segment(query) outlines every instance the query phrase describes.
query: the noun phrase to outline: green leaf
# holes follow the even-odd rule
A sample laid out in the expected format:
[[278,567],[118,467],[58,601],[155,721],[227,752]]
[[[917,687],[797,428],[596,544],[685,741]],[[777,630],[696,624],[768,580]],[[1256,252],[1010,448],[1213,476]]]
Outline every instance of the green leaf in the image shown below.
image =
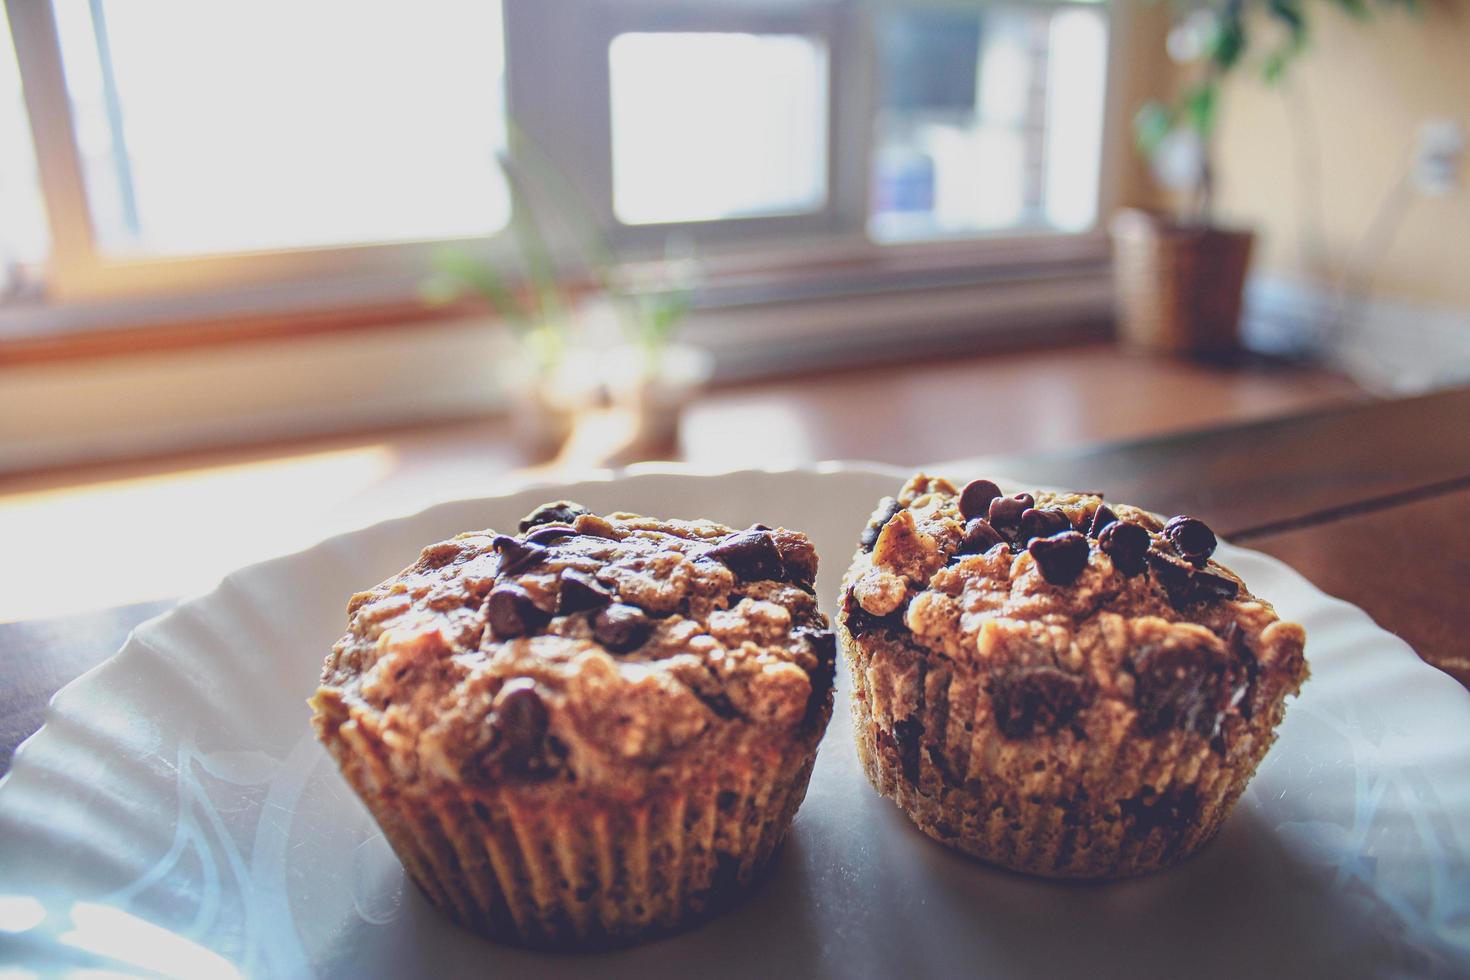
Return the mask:
[[561,324],[563,310],[556,273],[542,230],[542,226],[524,186],[520,172],[514,167],[508,157],[502,156],[499,161],[511,195],[512,209],[510,228],[526,270],[535,301],[535,316],[545,324]]
[[609,289],[618,260],[612,244],[594,217],[595,210],[582,192],[560,169],[545,150],[519,126],[514,118],[507,118],[506,125],[519,157],[524,158],[537,177],[558,203],[561,217],[572,226],[591,271],[605,289]]
[[1269,53],[1264,60],[1262,67],[1262,77],[1266,84],[1273,86],[1279,84],[1284,77],[1286,70],[1296,51],[1294,46],[1288,45]]
[[1269,13],[1289,30],[1293,45],[1300,46],[1305,44],[1307,25],[1299,0],[1270,0],[1268,7]]
[[1367,20],[1370,16],[1370,11],[1364,0],[1332,0],[1336,5],[1345,12],[1354,17],[1360,20]]
[[1222,15],[1218,23],[1211,52],[1211,59],[1220,70],[1228,70],[1236,64],[1248,45],[1243,20],[1237,8],[1231,6],[1228,13]]
[[1172,112],[1163,103],[1151,101],[1140,108],[1134,118],[1133,125],[1136,143],[1141,153],[1148,157],[1152,157],[1156,154],[1175,124]]
[[[523,328],[529,324],[529,318],[520,301],[495,267],[457,249],[443,249],[435,255],[435,264],[440,271],[440,278],[460,283],[478,293],[515,327]],[[437,286],[429,286],[431,291],[436,289],[442,293],[445,287],[442,283]]]
[[430,306],[441,306],[449,304],[462,296],[465,290],[464,284],[455,277],[440,271],[426,278],[418,284],[418,294],[421,300]]
[[661,347],[666,343],[689,311],[691,295],[688,289],[676,286],[671,288],[628,294],[633,310],[633,332],[640,343],[647,347]]
[[1183,98],[1183,113],[1188,123],[1201,137],[1206,138],[1212,133],[1215,122],[1218,97],[1218,83],[1212,79],[1198,84],[1186,92]]

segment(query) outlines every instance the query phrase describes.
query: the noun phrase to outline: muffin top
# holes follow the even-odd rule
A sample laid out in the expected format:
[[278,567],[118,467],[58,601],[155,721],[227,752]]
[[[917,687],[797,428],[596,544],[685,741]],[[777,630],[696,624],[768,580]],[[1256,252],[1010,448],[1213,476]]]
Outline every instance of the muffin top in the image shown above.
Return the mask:
[[1279,620],[1270,604],[1251,594],[1238,576],[1211,559],[1217,540],[1200,520],[1182,515],[1165,522],[1138,508],[1104,503],[1101,493],[1024,493],[1006,497],[991,481],[977,480],[959,489],[947,481],[919,474],[894,498],[885,498],[871,519],[845,583],[843,624],[859,641],[895,643],[922,656],[940,657],[984,676],[996,727],[1006,738],[1024,738],[1078,726],[1081,713],[1100,705],[1108,718],[1146,737],[1178,729],[1213,738],[1230,715],[1249,718],[1297,689],[1306,675],[1302,627]]
[[563,781],[640,789],[640,775],[676,779],[707,755],[750,745],[752,737],[788,738],[823,727],[831,696],[834,641],[813,594],[818,556],[801,533],[757,524],[741,532],[709,521],[662,520],[626,513],[597,516],[576,504],[560,501],[540,506],[522,521],[517,535],[473,531],[425,548],[414,565],[348,603],[349,628],[328,656],[316,699],[316,724],[324,736],[351,722],[366,728],[384,748],[399,779],[439,779],[464,784]]

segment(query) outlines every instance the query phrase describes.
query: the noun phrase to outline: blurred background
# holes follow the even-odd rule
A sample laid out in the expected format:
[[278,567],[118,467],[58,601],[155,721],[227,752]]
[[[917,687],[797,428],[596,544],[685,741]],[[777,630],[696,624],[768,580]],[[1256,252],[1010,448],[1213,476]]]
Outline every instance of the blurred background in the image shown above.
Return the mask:
[[[1465,188],[1465,126],[1470,123],[1470,7],[1455,0],[1222,0],[1218,2],[866,0],[6,0],[0,28],[0,568],[9,572],[0,620],[179,594],[240,563],[397,511],[518,481],[661,458],[712,466],[779,466],[839,457],[911,465],[1151,436],[1470,382],[1470,197]],[[53,587],[77,549],[103,544],[116,566],[85,598]]]

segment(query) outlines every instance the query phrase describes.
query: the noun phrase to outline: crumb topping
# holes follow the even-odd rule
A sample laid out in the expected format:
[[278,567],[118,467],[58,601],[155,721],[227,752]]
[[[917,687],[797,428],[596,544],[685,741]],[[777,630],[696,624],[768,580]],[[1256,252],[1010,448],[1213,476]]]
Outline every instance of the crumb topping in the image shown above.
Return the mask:
[[1213,738],[1231,713],[1245,717],[1295,691],[1306,676],[1302,627],[1280,621],[1271,605],[1251,594],[1238,576],[1210,558],[1217,544],[1213,532],[1199,519],[1182,515],[1165,523],[1135,507],[1105,504],[1101,494],[1036,492],[1005,496],[991,481],[977,480],[960,489],[947,481],[918,474],[895,497],[882,500],[860,539],[860,548],[846,579],[840,619],[856,638],[912,650],[916,656],[937,656],[984,678],[997,728],[1008,738],[1025,738],[1072,726],[1095,705],[1114,718],[1123,706],[1136,731],[1145,736],[1174,728]]
[[802,533],[759,525],[739,531],[708,521],[663,520],[626,513],[597,516],[568,501],[543,504],[526,517],[516,535],[472,531],[427,547],[413,565],[374,588],[351,597],[348,629],[326,661],[314,707],[319,730],[355,725],[369,727],[390,752],[399,777],[478,783],[557,780],[616,785],[634,771],[674,779],[704,756],[749,743],[739,736],[759,725],[778,739],[824,723],[831,697],[835,642],[813,593],[818,556]]

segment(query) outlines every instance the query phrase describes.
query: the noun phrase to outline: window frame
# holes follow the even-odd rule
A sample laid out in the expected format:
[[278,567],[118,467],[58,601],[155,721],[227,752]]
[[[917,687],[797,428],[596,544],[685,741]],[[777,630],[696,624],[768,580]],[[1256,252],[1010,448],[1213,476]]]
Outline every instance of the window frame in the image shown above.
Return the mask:
[[[681,236],[702,247],[720,247],[758,239],[831,237],[863,232],[866,210],[866,128],[853,125],[862,117],[863,105],[851,106],[851,90],[872,73],[859,61],[865,53],[851,50],[852,21],[863,14],[859,5],[822,0],[812,3],[733,3],[716,0],[581,0],[576,18],[568,16],[566,0],[529,4],[509,1],[506,10],[517,17],[521,36],[558,36],[568,58],[523,58],[519,71],[511,70],[514,102],[528,109],[520,119],[538,125],[536,140],[551,149],[553,159],[576,162],[576,169],[566,175],[580,186],[615,247],[638,254],[654,254],[670,236]],[[826,73],[825,196],[820,209],[797,213],[634,225],[621,222],[614,212],[609,47],[616,36],[629,32],[711,32],[796,35],[815,39],[825,46]],[[548,96],[557,82],[547,75],[563,72],[571,64],[576,88],[592,95],[578,113],[561,112]],[[513,23],[508,15],[506,35],[511,36]]]
[[[1096,241],[1099,231],[998,233],[952,240],[881,244],[868,239],[869,187],[877,77],[872,31],[873,5],[855,0],[682,0],[503,0],[507,113],[549,157],[577,164],[567,172],[618,249],[631,257],[656,254],[671,233],[684,233],[715,260],[750,252],[749,246],[781,237],[780,247],[758,249],[778,269],[788,254],[798,263],[821,245],[882,265],[901,253],[917,256],[943,251],[954,256],[1000,254],[1006,241],[1023,240],[1043,254],[1054,240],[1058,262],[1075,261],[1076,241]],[[613,214],[607,43],[626,30],[728,30],[816,35],[827,43],[827,197],[820,212],[648,225],[622,225]],[[79,310],[86,325],[207,319],[212,295],[219,315],[240,309],[240,297],[270,289],[281,292],[279,299],[258,299],[276,317],[285,309],[320,309],[398,300],[397,317],[438,250],[450,244],[492,261],[513,262],[515,245],[507,229],[481,238],[307,247],[275,251],[139,258],[106,255],[96,246],[51,0],[5,0],[38,161],[51,245],[44,278],[45,308],[0,325],[0,333],[25,334],[27,325],[57,324],[61,309]],[[1095,6],[1108,18],[1109,48],[1098,197],[1098,223],[1117,199],[1120,47],[1124,32],[1124,3],[1043,0],[1037,5],[1060,8]],[[574,257],[577,245],[548,228],[554,252]],[[512,161],[526,152],[513,130],[508,144]],[[533,207],[539,191],[527,189]],[[0,309],[0,321],[17,311]]]
[[411,296],[416,282],[431,266],[435,252],[449,244],[494,261],[507,261],[515,254],[506,228],[486,236],[398,242],[362,243],[174,256],[122,256],[105,254],[96,240],[75,129],[52,0],[5,0],[36,154],[51,244],[43,279],[47,298],[58,304],[135,300],[266,286],[320,284],[323,303],[335,305],[334,294],[351,289],[352,283],[386,278],[395,294]]

